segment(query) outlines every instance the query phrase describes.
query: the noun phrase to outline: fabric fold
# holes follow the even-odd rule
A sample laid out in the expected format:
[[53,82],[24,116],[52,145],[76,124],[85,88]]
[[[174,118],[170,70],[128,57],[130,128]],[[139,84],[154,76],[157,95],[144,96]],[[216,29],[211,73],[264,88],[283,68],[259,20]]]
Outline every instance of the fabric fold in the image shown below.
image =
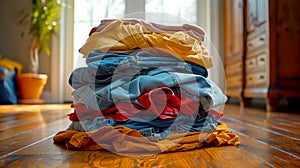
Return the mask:
[[86,42],[80,49],[80,53],[87,56],[89,52],[96,50],[100,50],[102,52],[112,52],[121,51],[125,52],[132,51],[138,49],[142,49],[155,48],[157,52],[161,54],[168,53],[178,58],[183,60],[192,62],[197,64],[206,68],[211,68],[213,65],[213,60],[212,56],[209,56],[206,49],[198,39],[196,39],[183,31],[178,31],[172,34],[164,33],[158,34],[154,32],[148,33],[143,31],[144,27],[140,23],[132,24],[123,24],[123,21],[117,20],[109,24],[100,31],[94,33],[88,38]]
[[98,130],[94,131],[86,132],[82,132],[70,130],[62,131],[56,134],[53,138],[55,143],[60,143],[64,144],[68,149],[87,150],[107,150],[116,152],[121,153],[132,153],[139,152],[146,153],[161,152],[184,151],[199,148],[199,147],[211,145],[211,146],[234,145],[238,145],[239,143],[237,135],[230,132],[227,127],[226,123],[222,123],[211,133],[199,132],[177,133],[173,133],[166,137],[166,139],[158,142],[153,142],[144,137],[142,134],[135,130],[122,126],[108,127],[104,127]]

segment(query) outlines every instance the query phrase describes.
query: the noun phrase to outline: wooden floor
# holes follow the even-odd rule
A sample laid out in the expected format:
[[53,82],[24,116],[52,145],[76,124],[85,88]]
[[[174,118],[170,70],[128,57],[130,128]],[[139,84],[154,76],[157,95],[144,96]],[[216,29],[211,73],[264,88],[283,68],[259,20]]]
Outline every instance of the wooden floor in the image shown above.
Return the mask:
[[19,105],[17,106],[0,106],[0,167],[62,167],[150,167],[248,167],[300,167],[300,111],[291,113],[285,112],[280,113],[276,112],[268,113],[262,110],[246,108],[242,110],[238,106],[230,105],[226,105],[223,120],[231,130],[239,135],[241,143],[239,147],[232,146],[216,147],[209,147],[191,151],[183,152],[166,153],[149,156],[137,157],[124,156],[102,151],[73,151],[64,149],[57,145],[53,144],[52,138],[58,131],[66,129],[70,123],[65,115],[71,112],[69,105],[55,105],[31,106]]

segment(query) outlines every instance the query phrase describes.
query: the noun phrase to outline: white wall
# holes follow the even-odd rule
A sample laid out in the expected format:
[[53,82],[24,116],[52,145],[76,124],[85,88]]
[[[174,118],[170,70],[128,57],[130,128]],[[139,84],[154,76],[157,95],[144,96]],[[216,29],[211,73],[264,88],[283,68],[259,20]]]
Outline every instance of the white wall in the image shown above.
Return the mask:
[[[30,37],[27,35],[24,36],[24,38],[21,38],[21,34],[22,28],[18,25],[18,21],[20,18],[20,10],[26,8],[31,7],[31,0],[1,0],[0,3],[0,38],[0,53],[4,56],[19,62],[23,64],[24,66],[24,71],[28,70],[27,69],[27,62],[26,55],[28,54],[28,50],[30,42]],[[24,27],[25,29],[29,29],[29,27]]]
[[[25,9],[28,12],[30,12],[32,5],[32,0],[0,0],[0,42],[0,52],[3,56],[18,62],[22,64],[23,68],[22,73],[27,72],[28,66],[27,67],[30,43],[31,39],[27,32],[29,31],[30,27],[29,25],[22,26],[18,24],[21,17],[21,11]],[[52,79],[51,68],[51,58],[44,53],[40,53],[40,68],[39,72],[49,75],[47,84],[45,88],[45,92],[51,92],[51,86],[50,84]],[[21,37],[21,31],[26,30],[25,36]]]

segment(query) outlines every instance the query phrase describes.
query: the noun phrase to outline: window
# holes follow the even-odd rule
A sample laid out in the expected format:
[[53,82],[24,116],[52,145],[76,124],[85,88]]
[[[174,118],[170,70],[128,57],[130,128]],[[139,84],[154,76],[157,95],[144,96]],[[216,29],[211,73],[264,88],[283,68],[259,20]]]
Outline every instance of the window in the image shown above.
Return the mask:
[[178,0],[79,0],[74,2],[74,43],[73,48],[74,62],[73,64],[75,67],[82,66],[80,59],[81,55],[79,54],[78,50],[85,42],[88,37],[88,34],[92,27],[99,25],[101,20],[105,18],[128,18],[133,17],[138,18],[142,18],[148,21],[165,24],[173,25],[177,25],[185,23],[189,23],[196,24],[197,20],[196,6],[197,0],[184,0],[186,1]]
[[89,32],[91,28],[97,26],[103,18],[119,18],[123,16],[124,15],[125,7],[125,0],[77,0],[79,1],[74,1],[74,40],[73,51],[74,59],[73,65],[76,66],[83,66],[81,61],[77,61],[79,60],[81,56],[78,51],[79,49],[85,42],[88,37]]
[[[167,24],[182,24],[183,21],[194,24],[196,24],[197,20],[196,3],[198,2],[195,0],[184,0],[186,1],[178,0],[146,0],[145,8],[146,14],[145,18],[152,21]],[[158,13],[162,13],[169,14],[171,15],[159,15],[159,17],[156,16],[158,15],[153,15],[152,12]],[[147,12],[151,12],[148,15]]]

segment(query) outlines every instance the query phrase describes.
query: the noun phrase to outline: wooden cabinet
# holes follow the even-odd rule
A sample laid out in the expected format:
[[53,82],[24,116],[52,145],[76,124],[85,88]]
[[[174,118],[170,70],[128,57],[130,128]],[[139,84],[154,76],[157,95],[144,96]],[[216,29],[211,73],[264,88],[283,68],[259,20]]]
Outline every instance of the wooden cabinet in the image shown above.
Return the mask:
[[225,32],[225,36],[224,38],[226,42],[224,47],[225,55],[224,54],[225,59],[224,64],[225,64],[226,84],[226,89],[227,87],[226,93],[228,96],[232,96],[242,98],[243,78],[243,69],[244,39],[244,31],[243,26],[244,28],[243,7],[243,0],[232,0],[228,1],[224,1],[225,7],[225,13],[224,12],[225,20],[224,24]]
[[244,97],[255,97],[255,96],[259,97],[259,94],[264,94],[267,90],[268,76],[267,69],[269,57],[268,51],[269,49],[268,40],[269,36],[267,28],[268,15],[268,11],[267,0],[247,0],[246,3],[247,5],[244,12],[248,13],[245,18],[246,24],[247,25],[246,30],[246,39],[245,37],[246,42],[245,53],[246,53],[245,58],[245,82]]
[[[243,14],[244,25],[243,30],[245,32],[243,42],[244,46],[239,46],[242,53],[243,58],[235,63],[242,65],[242,76],[240,77],[242,80],[241,96],[239,96],[242,106],[247,104],[247,100],[251,98],[264,98],[266,101],[266,106],[268,111],[277,110],[278,101],[284,98],[300,98],[300,10],[296,8],[300,6],[300,0],[245,0],[240,3],[244,3]],[[241,42],[234,40],[232,41],[225,39],[230,33],[226,27],[234,26],[236,20],[232,18],[231,22],[227,22],[228,18],[225,15],[225,38],[224,45],[225,51],[229,49],[227,44]],[[225,66],[226,70],[235,67],[233,64],[228,64],[228,58],[230,58],[230,52],[225,52]],[[235,10],[225,5],[225,13],[231,12],[235,15],[240,15],[240,11]],[[226,73],[227,80],[231,81],[232,77],[231,73]],[[234,0],[230,0],[227,4],[234,3]],[[228,96],[234,96],[229,94],[228,94]]]

